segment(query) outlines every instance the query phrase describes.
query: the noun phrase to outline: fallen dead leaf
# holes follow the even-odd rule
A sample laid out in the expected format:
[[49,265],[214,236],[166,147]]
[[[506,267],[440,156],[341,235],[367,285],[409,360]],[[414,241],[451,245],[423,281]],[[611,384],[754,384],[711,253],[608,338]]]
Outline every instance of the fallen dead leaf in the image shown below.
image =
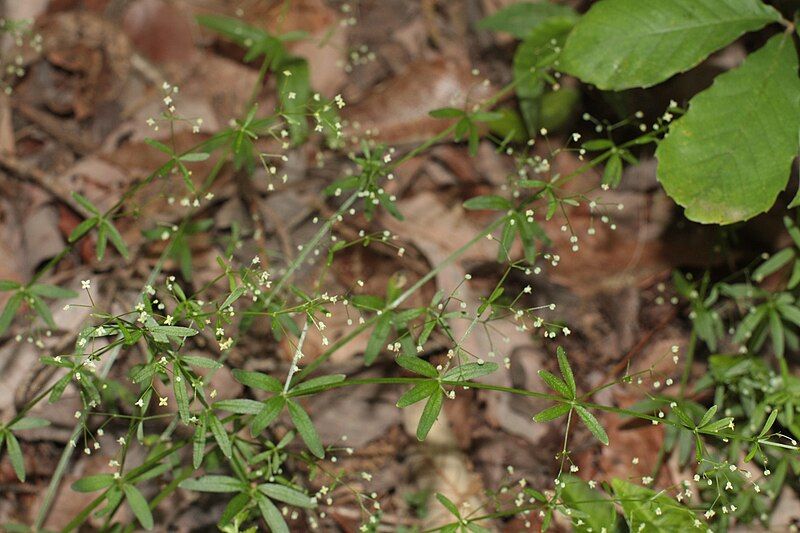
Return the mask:
[[480,102],[491,94],[491,88],[484,85],[479,78],[472,75],[470,68],[461,62],[442,58],[432,60],[421,60],[410,63],[403,72],[391,78],[379,86],[363,100],[344,108],[342,114],[349,124],[345,131],[346,137],[368,133],[381,141],[393,144],[415,143],[425,140],[449,127],[451,121],[432,118],[427,114],[432,110],[444,107],[464,108]]

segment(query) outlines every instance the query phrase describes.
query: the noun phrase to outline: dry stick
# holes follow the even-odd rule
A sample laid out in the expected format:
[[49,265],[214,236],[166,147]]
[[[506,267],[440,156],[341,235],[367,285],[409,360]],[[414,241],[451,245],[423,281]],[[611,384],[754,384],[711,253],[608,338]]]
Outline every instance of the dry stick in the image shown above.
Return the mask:
[[71,208],[71,209],[85,217],[91,216],[85,209],[72,199],[70,192],[62,186],[57,179],[45,172],[37,168],[22,162],[17,158],[0,154],[0,166],[19,179],[32,183],[48,193],[52,196]]

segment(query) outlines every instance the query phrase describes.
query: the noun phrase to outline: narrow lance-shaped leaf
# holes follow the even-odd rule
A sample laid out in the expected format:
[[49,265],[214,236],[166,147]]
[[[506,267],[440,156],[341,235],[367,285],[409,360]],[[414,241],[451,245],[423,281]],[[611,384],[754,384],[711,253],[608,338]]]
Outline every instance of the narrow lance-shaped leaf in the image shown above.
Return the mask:
[[308,447],[312,454],[320,458],[324,458],[324,450],[319,436],[310,418],[304,409],[296,402],[288,399],[287,404],[292,421],[301,437]]
[[236,478],[222,475],[208,475],[193,479],[187,479],[181,482],[179,486],[184,489],[201,492],[223,493],[238,492],[246,489],[246,485]]
[[572,393],[568,386],[559,378],[547,370],[539,370],[538,373],[540,377],[549,387],[562,396],[566,398],[572,398]]
[[540,412],[533,417],[534,421],[542,423],[550,421],[565,415],[570,411],[572,407],[570,404],[562,403],[555,405]]
[[114,483],[114,476],[111,474],[96,474],[98,475],[93,475],[82,478],[74,482],[71,487],[73,491],[86,493],[101,490],[110,486]]
[[180,418],[184,423],[188,423],[191,416],[189,409],[189,400],[184,381],[185,378],[179,368],[175,368],[173,379],[173,389],[178,408]]
[[375,326],[367,344],[364,354],[364,361],[365,365],[371,365],[377,358],[381,350],[385,345],[391,329],[391,313],[385,312],[377,319]]
[[497,370],[498,366],[496,363],[487,362],[483,363],[466,363],[458,366],[448,371],[442,378],[445,381],[467,381],[491,374],[492,373]]
[[402,395],[396,404],[398,408],[404,408],[431,396],[439,387],[439,384],[435,381],[426,381],[417,384]]
[[602,0],[594,3],[591,9],[581,18],[568,38],[560,60],[564,71],[605,90],[619,90],[637,87],[648,87],[695,66],[711,53],[725,46],[746,32],[756,30],[771,22],[780,21],[780,13],[758,0]]
[[427,361],[421,358],[414,356],[402,355],[396,358],[396,362],[402,367],[411,372],[420,375],[431,378],[438,378],[439,373],[433,365]]
[[6,438],[8,454],[12,467],[17,477],[22,483],[26,480],[26,475],[23,455],[18,441],[11,431],[6,432]]
[[10,297],[5,306],[2,313],[0,313],[0,336],[4,333],[11,323],[23,300],[24,296],[20,291]]
[[137,519],[144,528],[148,530],[152,529],[154,524],[151,511],[147,502],[139,490],[132,485],[127,484],[122,487],[127,501]]
[[258,486],[259,490],[271,499],[276,500],[299,507],[307,508],[311,508],[315,507],[313,500],[308,496],[293,488],[274,483],[267,483]]
[[274,396],[262,404],[263,406],[250,423],[251,434],[254,436],[258,435],[274,421],[279,416],[285,405],[286,401],[283,396]]
[[236,380],[245,386],[275,393],[282,392],[283,386],[280,381],[273,377],[262,373],[250,371],[246,371],[238,369],[233,369],[233,375]]
[[416,433],[418,440],[423,441],[427,436],[429,432],[439,415],[443,404],[444,392],[438,387],[429,398],[425,405],[419,421]]
[[288,527],[278,508],[265,496],[262,494],[257,494],[256,498],[258,506],[262,516],[272,532],[273,533],[289,533]]
[[230,439],[226,431],[221,422],[213,413],[209,412],[207,415],[207,423],[222,453],[227,457],[231,457],[232,452]]
[[200,417],[193,436],[193,450],[192,459],[194,468],[197,469],[201,466],[205,455],[206,435],[206,415],[202,414]]
[[673,124],[667,137],[659,144],[656,154],[658,161],[658,177],[668,195],[685,208],[685,215],[696,222],[725,224],[748,219],[769,209],[788,182],[792,162],[797,154],[800,117],[800,83],[797,53],[791,38],[785,35],[775,35],[760,49],[748,57],[741,66],[718,76],[713,85],[693,98],[687,113]]
[[609,439],[604,429],[597,419],[587,410],[582,406],[576,404],[575,408],[578,415],[590,431],[599,441],[605,445],[609,445]]
[[565,350],[560,345],[557,349],[557,358],[560,370],[565,382],[570,390],[573,398],[577,395],[577,390],[573,372],[567,358]]

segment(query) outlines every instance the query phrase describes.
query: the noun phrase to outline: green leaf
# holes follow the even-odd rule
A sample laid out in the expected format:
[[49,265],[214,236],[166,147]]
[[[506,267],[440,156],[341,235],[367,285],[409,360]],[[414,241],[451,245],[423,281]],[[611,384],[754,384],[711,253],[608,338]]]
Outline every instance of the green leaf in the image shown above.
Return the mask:
[[187,479],[181,482],[179,486],[184,489],[200,492],[225,493],[229,493],[242,491],[247,488],[243,482],[236,478],[230,476],[218,475],[208,475],[193,479]]
[[658,176],[668,195],[685,208],[685,215],[696,222],[725,224],[748,219],[770,208],[787,183],[792,162],[797,153],[800,118],[800,83],[797,54],[791,39],[777,34],[759,50],[749,56],[741,66],[717,77],[713,85],[693,98],[687,113],[673,124],[667,137],[660,143],[656,153],[659,162]]
[[753,273],[753,279],[757,282],[761,282],[763,279],[779,270],[795,257],[795,251],[789,247],[774,254],[757,268]]
[[44,321],[50,328],[55,329],[57,326],[53,318],[52,313],[49,307],[40,297],[36,296],[32,296],[32,301],[31,305],[36,312]]
[[636,531],[641,527],[643,531],[696,531],[695,520],[702,520],[702,516],[695,513],[690,509],[678,503],[663,491],[658,493],[650,489],[619,479],[613,479],[611,483],[614,493],[622,507],[623,514],[631,530]]
[[295,489],[282,485],[274,483],[266,483],[258,486],[259,490],[271,499],[276,500],[295,506],[305,508],[314,508],[316,505],[310,497]]
[[621,157],[615,153],[608,157],[605,166],[602,181],[603,184],[613,188],[617,187],[621,181],[623,168]]
[[273,533],[289,533],[289,529],[285,521],[277,507],[265,496],[258,494],[256,496],[257,503],[262,516],[272,532]]
[[545,94],[547,71],[557,60],[564,42],[574,24],[574,19],[566,18],[553,18],[546,21],[534,29],[525,39],[516,50],[513,60],[513,73],[516,86],[515,90],[519,99],[520,110],[530,136],[535,136],[542,126],[543,99]]
[[746,32],[756,30],[781,18],[776,10],[757,0],[602,0],[593,4],[591,8],[578,22],[566,42],[560,64],[564,71],[605,90],[619,90],[637,87],[648,87],[695,66],[711,53],[727,45]]
[[9,291],[18,289],[22,286],[19,283],[11,280],[0,280],[0,292],[5,291]]
[[448,498],[444,494],[436,493],[436,497],[439,502],[455,517],[460,519],[461,517],[460,513],[456,505]]
[[719,420],[708,424],[701,428],[704,433],[716,433],[723,429],[730,428],[731,424],[735,419],[732,417],[726,417]]
[[709,423],[712,420],[718,409],[717,405],[712,405],[703,415],[700,421],[697,426],[702,427]]
[[399,408],[404,408],[420,401],[432,395],[439,388],[439,384],[435,381],[427,381],[417,384],[402,395],[395,405]]
[[74,482],[71,486],[72,490],[84,493],[93,492],[104,489],[110,486],[114,483],[114,476],[111,474],[99,474],[97,475],[93,475],[82,478]]
[[220,420],[212,413],[208,413],[207,418],[207,423],[218,445],[224,456],[230,458],[232,452],[230,439]]
[[759,439],[765,437],[775,422],[779,412],[778,409],[773,409],[769,416],[765,422],[763,427],[758,436]]
[[324,449],[318,434],[311,420],[305,410],[296,402],[288,399],[287,404],[292,421],[301,437],[309,449],[316,457],[324,458]]
[[777,311],[772,308],[769,312],[769,320],[770,334],[775,355],[779,358],[783,358],[785,349],[785,340],[783,324]]
[[279,97],[282,107],[282,113],[289,125],[290,137],[295,144],[304,140],[307,136],[308,128],[306,117],[306,106],[311,95],[309,67],[306,59],[294,58],[291,62],[280,64],[277,82]]
[[45,419],[33,417],[24,417],[7,427],[10,429],[13,429],[17,431],[24,430],[40,428],[49,426],[51,423],[50,421]]
[[582,406],[576,404],[575,408],[578,415],[590,431],[599,441],[605,445],[609,445],[609,439],[604,429],[597,419],[587,410]]
[[200,417],[193,436],[192,443],[192,458],[193,466],[196,470],[201,466],[205,455],[206,435],[206,417],[204,413]]
[[219,520],[218,525],[221,530],[225,531],[222,526],[229,524],[247,505],[250,501],[250,494],[243,492],[233,497],[228,503],[222,513]]
[[180,371],[176,369],[172,380],[173,382],[173,389],[181,420],[188,425],[191,414],[189,410],[189,399],[185,385],[185,379]]
[[486,30],[507,32],[520,39],[524,38],[544,22],[555,17],[577,20],[578,17],[574,10],[567,6],[559,5],[547,2],[534,3],[528,2],[519,2],[504,8],[478,22],[478,27]]
[[[564,475],[560,477],[564,486],[560,493],[560,497],[563,502],[572,512],[570,516],[577,532],[619,531],[616,526],[617,514],[614,504],[604,493],[590,487],[588,483],[575,476],[569,475]],[[579,519],[582,523],[579,527],[577,524]]]
[[482,363],[475,362],[462,364],[446,372],[442,378],[443,381],[467,381],[488,375],[496,371],[499,366],[495,363],[488,362]]
[[239,286],[234,289],[227,297],[223,303],[221,304],[220,309],[225,309],[229,307],[243,295],[247,292],[247,288],[243,286]]
[[566,403],[560,403],[548,408],[544,409],[533,417],[534,421],[537,422],[542,423],[550,421],[565,415],[571,410],[572,406]]
[[191,328],[178,326],[164,325],[155,325],[147,329],[154,334],[160,334],[172,337],[180,338],[197,335],[198,331]]
[[147,502],[139,490],[132,485],[127,484],[122,486],[126,499],[130,507],[140,524],[147,530],[152,529],[154,525],[151,511]]
[[470,210],[486,210],[505,211],[512,208],[512,204],[506,199],[502,197],[494,195],[486,195],[472,198],[463,203],[463,208]]
[[286,403],[284,396],[274,396],[262,404],[262,408],[252,420],[250,424],[251,435],[256,436],[258,435],[278,417],[282,411]]
[[430,396],[427,401],[422,413],[417,427],[416,434],[418,440],[423,441],[426,437],[438,417],[443,404],[444,392],[438,387]]
[[76,192],[72,192],[71,195],[74,200],[88,211],[93,214],[100,215],[99,209],[89,200],[84,196]]
[[296,395],[311,390],[322,388],[335,384],[340,383],[345,380],[346,376],[345,374],[334,374],[332,375],[320,376],[298,384],[291,388],[291,394]]
[[213,404],[213,408],[222,410],[238,414],[257,414],[263,409],[264,403],[259,401],[242,398],[230,399],[217,401]]
[[569,388],[562,380],[547,370],[539,370],[538,373],[539,377],[553,390],[566,398],[572,398],[571,390]]
[[283,385],[280,381],[273,377],[259,372],[250,371],[246,371],[238,369],[234,369],[232,373],[235,379],[242,384],[248,387],[275,393],[280,393],[283,389]]
[[144,138],[144,142],[150,146],[168,155],[173,156],[174,152],[170,147],[161,142],[151,138]]
[[385,345],[391,330],[392,317],[390,312],[384,312],[379,316],[372,333],[368,341],[364,354],[364,363],[368,366],[374,362]]
[[189,162],[199,162],[207,160],[210,156],[210,154],[201,152],[197,152],[195,153],[188,153],[181,156],[179,158],[180,161]]
[[23,455],[18,441],[14,435],[9,431],[5,432],[9,459],[12,465],[12,467],[20,482],[25,482],[26,477],[24,461]]
[[233,41],[243,45],[246,41],[260,41],[267,33],[248,25],[239,19],[215,15],[200,15],[195,18],[199,24],[216,32],[224,36]]
[[413,373],[431,378],[439,378],[439,373],[433,365],[427,361],[421,358],[415,356],[401,355],[396,358],[397,364],[407,370]]
[[565,382],[571,391],[573,399],[576,396],[577,390],[573,372],[566,356],[565,350],[561,346],[557,346],[557,358],[560,370]]
[[0,336],[4,333],[11,323],[23,300],[24,295],[19,292],[12,295],[7,302],[5,307],[0,315]]
[[199,356],[181,355],[181,361],[189,365],[201,368],[212,369],[217,369],[223,367],[222,363],[206,357]]
[[455,118],[460,117],[465,115],[464,111],[460,109],[447,107],[449,108],[442,108],[433,110],[428,113],[430,117],[437,118]]
[[27,288],[28,291],[39,296],[55,299],[64,299],[75,298],[79,295],[76,291],[52,285],[40,284],[34,284]]
[[127,260],[129,257],[129,251],[121,235],[115,226],[109,220],[103,220],[103,228],[107,231],[109,239],[122,257]]
[[93,228],[99,224],[100,219],[96,217],[92,217],[84,220],[74,228],[69,237],[69,242],[73,243],[87,233]]

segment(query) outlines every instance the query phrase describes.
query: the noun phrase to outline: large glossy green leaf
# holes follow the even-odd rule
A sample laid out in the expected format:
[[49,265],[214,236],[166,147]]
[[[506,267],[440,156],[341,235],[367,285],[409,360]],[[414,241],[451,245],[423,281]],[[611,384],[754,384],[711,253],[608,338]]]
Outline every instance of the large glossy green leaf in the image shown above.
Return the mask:
[[603,89],[619,90],[635,87],[648,87],[695,66],[711,53],[725,46],[746,32],[756,30],[771,22],[780,20],[780,13],[758,0],[603,0],[595,3],[578,23],[567,40],[561,58],[561,69]]
[[797,54],[790,37],[778,34],[759,50],[748,57],[740,67],[719,76],[711,87],[694,97],[685,116],[675,122],[666,138],[660,143],[656,155],[659,161],[658,176],[668,195],[685,208],[686,217],[697,222],[725,224],[748,219],[769,209],[788,180],[792,161],[797,153],[800,118],[800,84]]

